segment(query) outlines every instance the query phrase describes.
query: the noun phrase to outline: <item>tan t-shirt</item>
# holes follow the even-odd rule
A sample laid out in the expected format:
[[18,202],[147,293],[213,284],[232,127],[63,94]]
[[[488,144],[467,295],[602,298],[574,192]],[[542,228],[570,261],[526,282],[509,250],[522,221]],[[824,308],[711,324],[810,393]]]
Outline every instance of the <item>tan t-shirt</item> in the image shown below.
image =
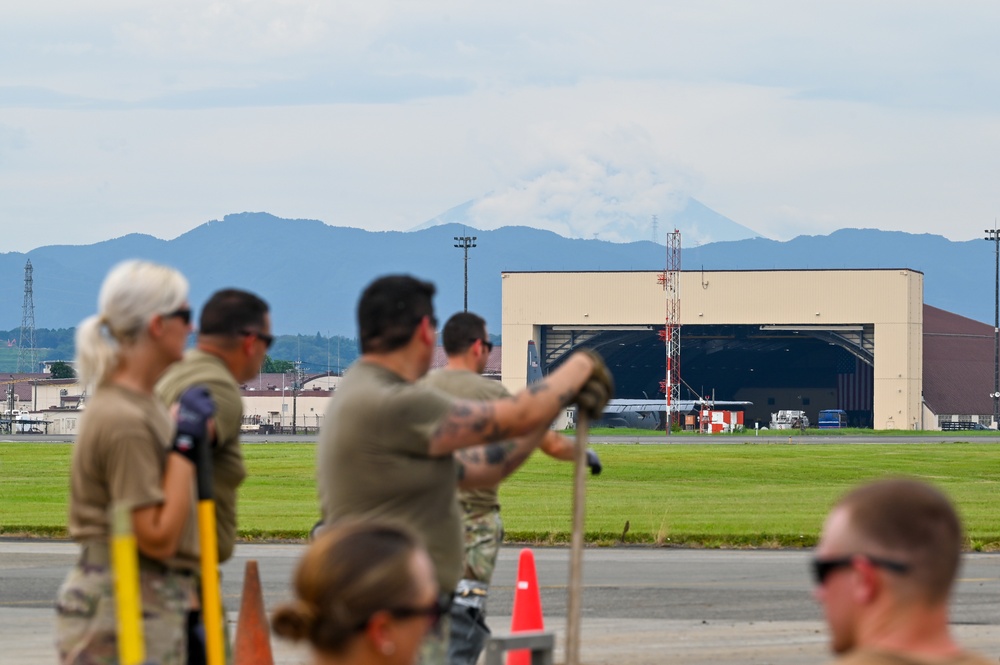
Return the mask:
[[[94,541],[108,544],[111,533],[111,511],[115,503],[124,502],[133,509],[162,503],[164,499],[162,488],[167,456],[171,445],[173,425],[166,408],[156,396],[141,394],[117,385],[101,386],[86,403],[73,453],[70,487],[69,534],[78,542]],[[193,487],[191,512],[183,530],[177,554],[164,562],[167,566],[197,569],[199,564],[195,496]]]
[[831,665],[991,665],[993,661],[971,652],[963,652],[953,658],[925,658],[913,655],[865,649],[857,649],[834,661]]
[[[498,381],[488,379],[477,373],[467,370],[438,369],[429,373],[423,380],[429,385],[447,394],[458,398],[471,400],[490,401],[509,396],[509,391]],[[497,486],[469,490],[457,489],[457,499],[475,509],[488,510],[499,509],[498,490]]]
[[404,524],[422,536],[437,570],[441,590],[453,590],[462,573],[464,552],[459,511],[455,499],[457,468],[452,454],[434,457],[429,454],[430,437],[453,404],[448,397],[422,384],[415,384],[380,366],[361,360],[350,368],[331,399],[320,434],[317,455],[317,477],[322,511],[327,523],[347,517],[384,519]]
[[187,388],[197,385],[204,385],[211,395],[216,406],[215,421],[216,442],[213,448],[213,492],[215,503],[219,563],[224,562],[232,556],[236,540],[237,522],[236,510],[237,500],[237,489],[247,475],[239,439],[242,420],[242,401],[239,386],[221,359],[208,353],[195,349],[187,352],[183,360],[172,365],[161,378],[156,387],[156,392],[167,405],[173,404]]

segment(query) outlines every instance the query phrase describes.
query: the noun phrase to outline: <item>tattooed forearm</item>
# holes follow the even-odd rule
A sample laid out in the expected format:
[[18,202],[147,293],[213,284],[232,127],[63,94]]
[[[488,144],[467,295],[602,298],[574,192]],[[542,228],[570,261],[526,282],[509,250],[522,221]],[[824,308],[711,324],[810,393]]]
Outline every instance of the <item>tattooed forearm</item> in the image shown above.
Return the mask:
[[477,447],[462,449],[455,452],[456,458],[460,464],[468,463],[471,464],[478,464],[482,463],[481,447],[477,446]]
[[534,396],[550,389],[545,380],[530,384],[526,388],[529,394]]
[[484,441],[495,441],[511,437],[508,428],[502,427],[497,421],[495,405],[491,402],[471,402],[461,401],[456,403],[450,412],[443,418],[433,436],[437,438],[457,438],[464,441],[474,438]]
[[485,447],[486,459],[486,463],[492,465],[499,465],[504,463],[508,458],[512,452],[516,450],[516,444],[509,441],[489,444]]
[[517,444],[513,441],[505,441],[501,442],[488,444],[482,447],[485,453],[485,465],[489,467],[500,467],[502,475],[505,477],[514,471],[523,463],[530,453],[530,450],[519,450]]
[[[546,381],[540,381],[529,385],[526,389],[527,393],[534,397],[542,393],[549,391],[551,388]],[[576,391],[568,390],[558,395],[560,405],[565,406],[571,404],[576,396]]]
[[456,451],[455,458],[464,468],[464,477],[459,481],[466,489],[493,486],[512,473],[523,464],[537,444],[533,437],[520,437],[515,439],[482,445],[461,451]]
[[515,452],[508,457],[503,467],[505,477],[517,469],[527,458],[530,454],[530,451],[522,451],[520,452]]

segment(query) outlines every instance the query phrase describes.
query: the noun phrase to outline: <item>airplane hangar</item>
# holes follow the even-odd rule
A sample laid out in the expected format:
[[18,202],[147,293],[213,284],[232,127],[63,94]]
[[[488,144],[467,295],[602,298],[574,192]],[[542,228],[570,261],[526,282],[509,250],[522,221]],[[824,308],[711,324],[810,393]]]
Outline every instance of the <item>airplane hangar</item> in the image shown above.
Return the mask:
[[[781,409],[803,409],[814,423],[820,409],[845,408],[851,425],[890,429],[924,429],[923,388],[923,273],[906,268],[858,270],[684,271],[679,274],[681,399],[703,397],[754,402],[746,411],[747,426],[767,425],[771,413]],[[503,381],[511,391],[525,386],[527,342],[534,339],[544,373],[552,370],[577,346],[595,347],[605,358],[616,378],[616,397],[662,399],[661,382],[665,375],[665,347],[661,337],[666,315],[666,294],[656,271],[625,272],[502,272]]]

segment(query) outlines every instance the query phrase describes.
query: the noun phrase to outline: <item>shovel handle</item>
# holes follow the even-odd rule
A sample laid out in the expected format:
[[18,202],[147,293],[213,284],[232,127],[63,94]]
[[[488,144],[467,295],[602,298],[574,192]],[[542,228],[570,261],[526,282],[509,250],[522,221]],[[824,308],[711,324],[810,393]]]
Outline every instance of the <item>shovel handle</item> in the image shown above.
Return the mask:
[[577,417],[577,435],[573,492],[573,513],[569,571],[567,611],[566,650],[565,648],[566,665],[579,665],[579,655],[582,597],[582,566],[585,523],[585,483],[587,466],[586,457],[589,434],[589,418],[578,410]]

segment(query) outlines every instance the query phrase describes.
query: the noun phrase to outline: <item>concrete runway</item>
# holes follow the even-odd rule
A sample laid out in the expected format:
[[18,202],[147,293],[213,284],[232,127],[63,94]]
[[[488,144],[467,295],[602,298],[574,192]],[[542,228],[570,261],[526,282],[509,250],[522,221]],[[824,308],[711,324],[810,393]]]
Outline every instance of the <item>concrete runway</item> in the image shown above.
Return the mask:
[[[808,568],[811,551],[775,550],[703,550],[633,547],[586,549],[584,564],[582,659],[586,664],[661,665],[665,663],[768,663],[777,665],[824,662],[829,659],[821,611],[812,599]],[[77,546],[66,542],[0,539],[0,664],[39,665],[53,662],[51,607],[60,582],[76,557]],[[962,642],[994,659],[1000,654],[1000,554],[969,554],[956,591],[952,620]],[[289,579],[304,546],[298,544],[239,544],[236,556],[223,567],[223,592],[234,632],[246,560],[258,560],[267,609],[288,598]],[[557,663],[562,658],[569,551],[565,548],[535,548],[535,556],[547,629],[557,632]],[[508,634],[519,547],[502,549],[490,603],[490,622],[497,634]],[[276,665],[296,665],[309,662],[306,650],[274,640]]]

